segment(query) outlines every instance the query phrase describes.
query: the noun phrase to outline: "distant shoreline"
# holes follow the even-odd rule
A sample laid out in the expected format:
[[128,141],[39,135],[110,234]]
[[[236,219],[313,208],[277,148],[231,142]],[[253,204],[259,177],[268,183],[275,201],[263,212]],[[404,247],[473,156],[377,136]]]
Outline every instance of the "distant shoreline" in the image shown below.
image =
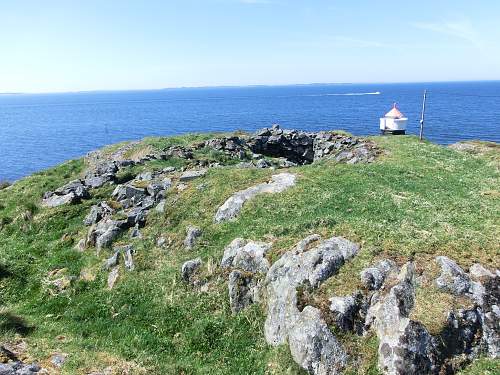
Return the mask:
[[437,84],[442,83],[446,84],[461,83],[493,83],[500,82],[500,79],[494,79],[490,80],[468,80],[446,81],[436,81],[392,82],[353,82],[321,83],[301,83],[279,84],[264,84],[242,85],[232,85],[182,86],[158,88],[130,89],[103,89],[87,90],[65,91],[33,92],[0,92],[0,95],[30,95],[73,94],[103,93],[124,92],[168,91],[168,90],[221,89],[255,88],[287,87],[320,86],[336,86],[359,85],[394,85],[417,84]]

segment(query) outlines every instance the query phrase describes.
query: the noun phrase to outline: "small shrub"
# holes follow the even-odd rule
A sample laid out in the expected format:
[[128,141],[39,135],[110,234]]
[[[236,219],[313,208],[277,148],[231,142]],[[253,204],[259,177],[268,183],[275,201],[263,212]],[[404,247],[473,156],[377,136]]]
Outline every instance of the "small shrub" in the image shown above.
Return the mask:
[[11,183],[7,181],[0,181],[0,190],[2,190],[12,185],[11,184]]

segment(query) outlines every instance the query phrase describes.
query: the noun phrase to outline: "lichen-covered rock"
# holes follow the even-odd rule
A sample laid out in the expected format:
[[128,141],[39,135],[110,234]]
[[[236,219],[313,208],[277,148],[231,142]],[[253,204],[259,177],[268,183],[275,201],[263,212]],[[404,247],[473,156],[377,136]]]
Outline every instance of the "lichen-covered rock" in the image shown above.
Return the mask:
[[119,250],[115,249],[114,254],[109,258],[105,261],[102,268],[105,270],[109,270],[118,265],[120,252]]
[[407,263],[402,269],[396,280],[396,284],[387,291],[378,296],[368,311],[367,323],[372,324],[379,339],[378,360],[380,369],[384,374],[395,375],[418,375],[433,374],[438,371],[437,351],[432,337],[422,324],[410,319],[409,315],[414,306],[415,296],[415,272],[413,263]]
[[[42,374],[42,367],[35,363],[30,364],[26,364],[20,361],[13,361],[15,362],[3,363],[0,364],[0,375],[23,375]],[[46,374],[46,370],[43,370],[43,373]]]
[[359,292],[352,295],[341,297],[333,297],[329,299],[330,303],[330,310],[336,325],[340,329],[344,331],[354,331],[358,333],[362,332],[364,321],[362,311],[365,307],[366,304],[362,295]]
[[310,306],[306,306],[303,311],[298,314],[297,318],[289,330],[288,336],[290,351],[293,358],[299,365],[311,374],[320,375],[331,375],[340,374],[347,361],[347,354],[339,342],[328,328],[326,324],[322,319],[318,309]]
[[234,270],[229,274],[228,286],[228,290],[231,310],[233,313],[237,313],[244,309],[258,300],[258,286],[254,274],[239,270]]
[[266,252],[271,248],[271,244],[267,243],[247,240],[240,238],[236,238],[225,248],[223,257],[221,263],[221,268],[227,268],[231,267],[243,270],[247,272],[256,273],[258,272],[265,273],[269,270],[269,263],[265,257]]
[[297,307],[297,288],[306,282],[313,288],[317,288],[320,283],[336,273],[345,262],[357,254],[359,246],[341,237],[335,237],[322,241],[318,235],[312,235],[299,242],[294,249],[286,253],[272,265],[267,274],[265,282],[267,297],[267,316],[265,324],[265,333],[266,341],[272,345],[279,345],[285,343],[290,328],[298,318],[300,313]]
[[441,273],[438,279],[436,279],[436,284],[438,288],[444,291],[451,293],[455,295],[462,295],[470,291],[471,286],[471,282],[469,277],[455,262],[448,258],[444,256],[436,256],[436,261],[441,267]]
[[99,204],[95,205],[92,206],[89,213],[84,220],[84,224],[87,226],[98,223],[101,220],[106,217],[107,217],[111,216],[114,212],[114,210],[105,202],[100,202]]
[[42,205],[46,207],[57,207],[61,205],[79,203],[83,199],[88,199],[90,196],[88,189],[80,180],[74,180],[59,188],[52,192],[46,192],[43,196]]
[[496,276],[495,274],[480,264],[476,263],[471,266],[469,270],[469,273],[471,277],[477,280],[480,280],[484,278],[491,278]]
[[386,277],[391,271],[395,271],[397,267],[395,263],[391,260],[381,260],[373,266],[365,269],[361,271],[360,276],[362,284],[369,290],[376,290],[380,289],[384,282]]
[[245,240],[241,238],[235,238],[225,249],[221,264],[222,269],[232,268],[233,270],[230,274],[228,283],[231,311],[235,314],[258,300],[261,285],[257,280],[256,274],[268,272],[269,267],[269,263],[265,256],[266,252],[271,248],[271,244],[260,242]]
[[108,219],[104,220],[101,220],[96,226],[92,226],[89,230],[88,239],[90,244],[95,245],[98,251],[105,247],[109,247],[112,243],[128,226],[127,221],[121,220],[117,220]]
[[267,183],[262,183],[238,192],[234,194],[224,202],[224,203],[218,210],[215,216],[214,221],[218,223],[229,220],[235,219],[239,214],[242,209],[244,204],[249,200],[260,194],[267,193],[279,193],[295,185],[296,177],[294,174],[286,173],[280,173],[271,177],[271,181]]
[[188,181],[204,176],[207,172],[207,170],[205,169],[202,169],[198,170],[190,170],[183,172],[179,178],[180,181],[184,182]]
[[500,358],[500,277],[495,275],[494,277],[490,277],[483,282],[484,292],[481,308],[479,311],[481,320],[483,335],[482,340],[483,344],[487,349],[488,356],[492,358]]
[[200,268],[202,264],[202,262],[201,258],[197,258],[185,262],[182,266],[181,269],[181,275],[182,279],[186,282],[191,282],[193,281],[193,277],[195,274]]
[[202,235],[202,231],[200,228],[193,226],[188,226],[186,230],[186,236],[184,240],[184,246],[189,250],[193,249],[195,245],[198,238]]
[[457,311],[452,311],[448,313],[446,324],[437,341],[438,349],[441,358],[444,359],[444,366],[449,369],[447,373],[454,372],[461,361],[454,361],[448,360],[454,357],[460,358],[461,356],[465,360],[469,361],[476,358],[479,354],[480,350],[478,343],[480,340],[481,320],[480,313],[476,307],[471,309],[460,309]]
[[144,199],[146,195],[146,192],[144,188],[139,188],[134,186],[130,184],[123,185],[118,185],[113,192],[112,195],[113,198],[120,202],[127,200],[131,202],[130,205],[133,205],[138,203]]

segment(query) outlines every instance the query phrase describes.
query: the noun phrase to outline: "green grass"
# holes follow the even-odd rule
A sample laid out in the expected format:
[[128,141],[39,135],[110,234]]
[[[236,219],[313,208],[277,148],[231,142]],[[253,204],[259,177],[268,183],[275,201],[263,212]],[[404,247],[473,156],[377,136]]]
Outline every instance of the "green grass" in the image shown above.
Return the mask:
[[[363,244],[361,253],[319,289],[318,299],[349,293],[357,288],[359,271],[376,259],[388,256],[402,263],[413,257],[424,274],[435,272],[430,261],[435,255],[448,255],[466,268],[475,262],[498,268],[499,176],[495,158],[462,153],[428,143],[420,143],[413,137],[373,137],[374,141],[385,151],[374,164],[349,165],[326,162],[290,169],[299,176],[297,185],[281,194],[262,196],[248,203],[237,221],[216,225],[212,219],[219,205],[234,192],[268,179],[276,171],[256,169],[213,168],[204,178],[190,182],[188,189],[179,194],[173,188],[168,196],[165,214],[151,213],[141,239],[132,241],[137,249],[135,272],[127,273],[121,268],[119,281],[111,292],[106,289],[106,273],[99,268],[109,252],[103,252],[98,258],[92,249],[77,253],[72,246],[87,233],[82,221],[91,205],[110,196],[111,186],[93,193],[93,198],[78,205],[49,209],[39,208],[41,194],[81,175],[83,161],[73,161],[18,181],[11,188],[0,191],[0,285],[1,289],[0,334],[5,341],[17,333],[27,341],[30,356],[41,360],[58,351],[70,354],[62,373],[81,374],[111,366],[116,369],[129,369],[132,373],[173,374],[302,374],[301,370],[294,364],[286,347],[270,348],[263,339],[264,309],[256,305],[235,316],[230,313],[225,276],[214,265],[220,261],[225,246],[236,237],[274,242],[270,259],[275,260],[298,240],[313,232],[326,236],[341,235]],[[347,336],[340,338],[351,352],[351,373],[376,374],[376,339]],[[51,296],[43,285],[49,271],[64,268],[69,275],[79,275],[84,270],[96,277],[91,281],[78,280],[63,294]],[[179,271],[182,262],[199,256],[204,260],[203,276],[209,281],[208,291],[201,292],[180,282]],[[186,145],[206,139],[212,135],[191,135],[174,138],[148,138],[130,152],[138,152],[145,146],[160,149],[176,144]],[[126,181],[142,170],[188,165],[182,158],[165,161],[156,161],[120,172]],[[203,234],[195,249],[188,251],[182,247],[187,224],[203,227]],[[477,374],[497,367],[497,363],[481,359],[463,373]],[[426,303],[436,292],[419,290],[416,313],[433,308]],[[201,153],[196,156],[224,163],[234,163],[220,153]],[[156,248],[155,243],[160,235],[171,238],[173,244],[167,249]],[[441,305],[433,311],[438,318],[447,307]]]

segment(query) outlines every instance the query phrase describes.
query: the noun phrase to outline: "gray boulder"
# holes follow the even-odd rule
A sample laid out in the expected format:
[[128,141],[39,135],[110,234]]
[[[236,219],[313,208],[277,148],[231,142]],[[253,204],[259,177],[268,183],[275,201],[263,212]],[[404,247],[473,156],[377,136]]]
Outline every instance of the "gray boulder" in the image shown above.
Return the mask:
[[260,168],[270,168],[272,165],[268,160],[264,159],[260,159],[255,163],[255,167]]
[[102,268],[105,270],[109,270],[118,265],[120,252],[119,250],[115,249],[115,251],[113,255],[105,261]]
[[391,271],[395,271],[397,267],[395,263],[391,260],[381,260],[373,266],[365,269],[361,271],[360,275],[362,284],[369,290],[377,290],[381,288],[387,276]]
[[62,195],[58,195],[54,194],[50,195],[46,195],[44,199],[42,201],[42,206],[51,208],[56,207],[63,205],[70,204],[77,202],[77,198],[76,197],[73,193],[68,193],[70,194]]
[[235,238],[225,249],[221,264],[222,269],[232,268],[233,270],[230,274],[228,283],[231,311],[235,314],[258,300],[261,286],[256,277],[256,273],[266,273],[269,268],[269,263],[265,257],[266,252],[271,248],[271,244],[260,242],[245,240],[241,238]]
[[195,245],[197,240],[202,234],[202,232],[200,228],[193,226],[188,226],[186,230],[186,236],[184,240],[184,246],[189,250],[193,249]]
[[415,294],[415,272],[413,263],[407,263],[402,269],[397,278],[391,282],[394,286],[383,294],[378,295],[368,312],[367,325],[371,324],[374,328],[379,340],[378,356],[379,368],[384,374],[397,375],[415,375],[434,374],[439,369],[435,344],[432,337],[422,324],[409,319],[409,315],[414,306]]
[[90,196],[88,189],[80,180],[74,180],[59,188],[52,192],[46,192],[43,196],[42,202],[42,206],[47,207],[57,207],[62,205],[69,204],[79,203],[83,199],[88,199]]
[[271,248],[271,244],[249,240],[245,240],[241,238],[236,238],[225,248],[223,257],[221,263],[221,268],[235,268],[252,273],[258,273],[256,272],[266,273],[269,268],[269,263],[265,257],[266,252]]
[[310,374],[321,375],[328,375],[341,374],[343,368],[347,362],[347,355],[342,346],[328,328],[325,322],[323,321],[319,310],[311,306],[306,306],[303,311],[299,313],[297,318],[294,323],[290,328],[288,337],[290,350],[292,356],[295,361]]
[[258,293],[259,289],[254,274],[239,270],[234,270],[229,274],[228,287],[230,306],[231,310],[234,314],[239,312],[259,300]]
[[336,273],[345,262],[357,254],[359,246],[341,237],[335,237],[322,241],[318,235],[312,235],[299,242],[294,249],[286,253],[272,265],[267,274],[265,281],[267,297],[267,316],[264,329],[266,341],[270,344],[275,346],[285,343],[290,329],[298,318],[300,313],[297,307],[297,288],[307,282],[313,288],[317,288],[320,283]]
[[488,356],[492,358],[500,358],[500,277],[498,276],[488,278],[482,285],[484,286],[485,292],[480,311],[480,315],[483,333],[482,341],[487,350]]
[[74,180],[59,188],[53,192],[57,195],[66,195],[72,193],[74,194],[77,199],[88,199],[90,196],[88,189],[80,180]]
[[193,277],[200,268],[202,264],[202,262],[201,258],[197,258],[192,260],[187,261],[182,265],[181,270],[181,276],[184,281],[189,283],[193,281]]
[[296,181],[296,177],[294,174],[286,173],[280,173],[271,177],[271,181],[267,183],[262,183],[238,192],[234,194],[224,202],[224,203],[218,210],[215,216],[214,221],[218,223],[229,220],[233,220],[238,216],[242,209],[244,204],[249,200],[260,194],[269,193],[280,193],[295,185]]
[[204,176],[207,172],[207,170],[205,169],[202,169],[198,170],[190,170],[183,172],[179,178],[180,181],[184,182],[188,181]]
[[120,202],[127,200],[131,202],[131,205],[137,204],[143,200],[146,196],[146,192],[144,188],[138,188],[129,184],[123,185],[118,185],[113,192],[112,195],[113,198]]
[[444,256],[436,256],[436,261],[441,267],[441,272],[440,276],[436,280],[436,284],[438,288],[442,290],[450,293],[456,295],[462,295],[469,292],[471,288],[471,281],[469,277],[455,262],[448,258]]
[[[30,364],[26,364],[20,361],[13,361],[15,362],[3,363],[0,364],[0,375],[29,375],[41,373],[42,369],[38,364],[34,363]],[[47,370],[44,370],[43,374],[45,374]]]
[[362,333],[363,323],[364,323],[362,310],[365,306],[362,294],[360,293],[356,293],[352,295],[341,297],[333,297],[329,299],[330,303],[330,310],[336,325],[340,329],[344,331],[354,331],[358,333]]
[[114,212],[114,210],[104,201],[92,206],[89,213],[84,220],[84,224],[87,226],[98,223],[103,218],[111,216]]
[[88,236],[90,244],[95,245],[98,251],[105,247],[109,247],[112,243],[128,226],[126,221],[119,220],[113,220],[109,218],[108,219],[102,220],[95,226],[92,226],[89,230],[89,234]]

